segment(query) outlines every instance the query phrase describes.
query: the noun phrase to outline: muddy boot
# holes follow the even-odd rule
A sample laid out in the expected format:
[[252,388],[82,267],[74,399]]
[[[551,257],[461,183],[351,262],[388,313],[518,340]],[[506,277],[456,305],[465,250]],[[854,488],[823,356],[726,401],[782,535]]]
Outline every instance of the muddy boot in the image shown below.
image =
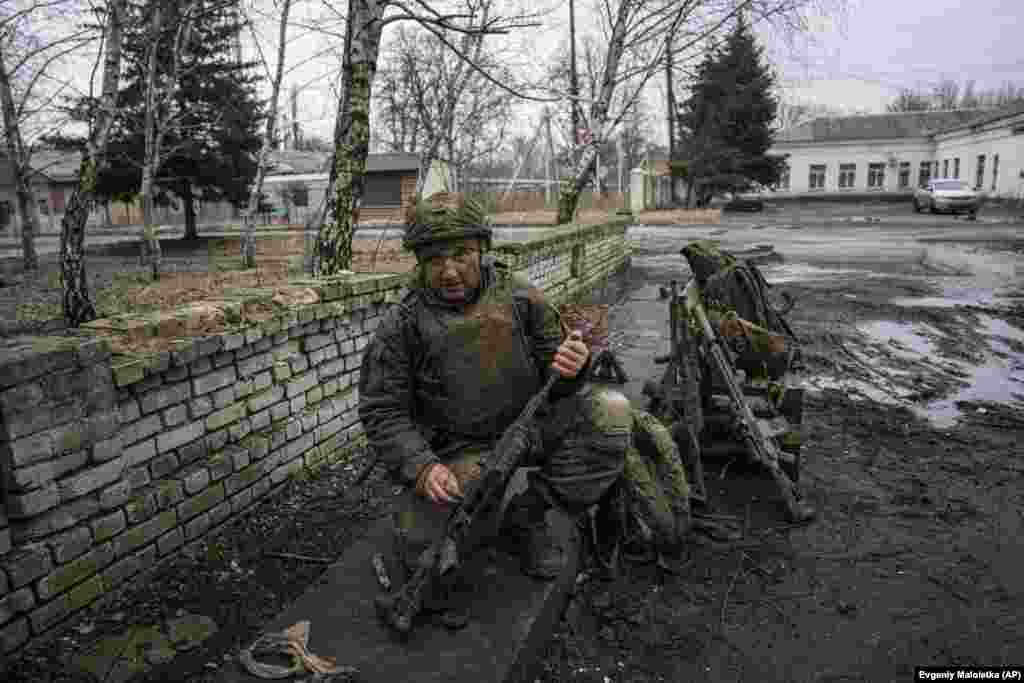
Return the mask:
[[431,587],[424,598],[423,612],[432,623],[451,630],[459,630],[465,627],[470,619],[471,609],[476,591],[471,581],[459,570],[455,570],[455,574],[438,579]]
[[564,550],[553,535],[546,517],[546,512],[549,506],[542,494],[531,484],[526,491],[510,499],[503,518],[501,534],[520,555],[523,573],[534,578],[549,580],[556,578],[565,566],[566,560]]

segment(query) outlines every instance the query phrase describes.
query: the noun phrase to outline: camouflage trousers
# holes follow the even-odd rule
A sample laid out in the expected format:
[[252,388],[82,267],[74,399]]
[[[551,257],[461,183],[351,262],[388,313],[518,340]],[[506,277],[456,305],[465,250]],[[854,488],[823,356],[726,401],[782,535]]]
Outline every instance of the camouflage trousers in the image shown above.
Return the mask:
[[[574,516],[598,502],[619,479],[624,470],[626,453],[631,444],[632,414],[628,399],[618,392],[594,385],[585,385],[578,393],[539,410],[535,418],[541,444],[522,465],[537,468],[530,476],[530,485],[550,504]],[[436,504],[418,495],[411,488],[404,491],[397,502],[395,517],[396,550],[401,561],[410,569],[416,566],[425,550],[442,535],[451,507],[446,504]],[[462,485],[479,476],[479,463],[488,457],[490,450],[478,445],[464,445],[439,450],[436,455],[451,469]],[[493,519],[484,521],[474,545],[478,547],[492,541],[498,530],[498,510],[493,510]]]

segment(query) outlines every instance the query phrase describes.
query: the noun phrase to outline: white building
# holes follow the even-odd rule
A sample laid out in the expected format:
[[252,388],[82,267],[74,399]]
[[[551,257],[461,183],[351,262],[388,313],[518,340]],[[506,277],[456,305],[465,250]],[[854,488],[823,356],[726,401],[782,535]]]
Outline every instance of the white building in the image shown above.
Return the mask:
[[787,167],[777,190],[796,195],[860,193],[889,193],[908,194],[932,177],[960,178],[992,197],[1021,197],[1024,192],[1024,102],[996,109],[893,113],[875,115],[819,118],[778,134],[770,153],[788,155]]

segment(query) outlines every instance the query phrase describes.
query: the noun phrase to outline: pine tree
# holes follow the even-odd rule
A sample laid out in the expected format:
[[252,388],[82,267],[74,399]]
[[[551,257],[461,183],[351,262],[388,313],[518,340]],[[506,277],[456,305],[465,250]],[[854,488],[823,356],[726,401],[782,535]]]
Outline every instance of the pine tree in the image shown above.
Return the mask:
[[736,191],[748,188],[754,182],[767,186],[777,182],[785,157],[765,154],[773,142],[772,125],[777,113],[777,102],[770,92],[775,79],[769,67],[763,63],[763,49],[757,44],[742,14],[721,49],[708,53],[698,70],[698,77],[682,109],[680,123],[683,129],[683,145],[688,157],[688,174],[700,204],[704,204],[714,193],[725,190]]
[[[243,26],[235,4],[214,0],[197,0],[199,17],[194,23],[182,57],[180,79],[173,101],[173,122],[164,138],[165,159],[156,178],[157,201],[168,201],[171,194],[184,205],[187,239],[197,234],[193,200],[197,195],[209,201],[227,200],[236,206],[243,205],[256,170],[255,156],[261,146],[260,129],[263,118],[263,104],[256,91],[259,80],[254,63],[238,63],[233,46]],[[181,14],[189,3],[184,0],[145,0],[131,3],[124,48],[125,80],[119,94],[120,116],[111,138],[110,152],[111,168],[100,177],[99,192],[106,197],[124,197],[140,190],[145,137],[144,128],[148,46],[151,42],[149,15],[157,1],[168,16],[157,67],[162,76],[170,72],[172,60],[171,47]]]

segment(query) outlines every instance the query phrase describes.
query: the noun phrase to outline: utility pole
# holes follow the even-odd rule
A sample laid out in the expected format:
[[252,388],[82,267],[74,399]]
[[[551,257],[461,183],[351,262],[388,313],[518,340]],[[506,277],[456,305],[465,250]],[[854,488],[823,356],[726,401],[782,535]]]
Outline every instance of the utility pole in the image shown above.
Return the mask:
[[292,149],[295,150],[299,149],[300,139],[300,134],[299,125],[297,117],[297,106],[298,88],[293,84],[291,88],[291,107],[292,129]]
[[623,167],[624,163],[623,152],[623,145],[622,132],[620,131],[616,138],[616,144],[618,160],[618,190],[620,194],[624,194],[624,188]]
[[575,23],[574,0],[569,0],[570,24],[570,89],[571,103],[572,146],[574,153],[578,144],[579,134],[579,113],[578,108],[579,104],[578,99],[579,95],[578,86],[576,53],[575,38]]
[[[672,164],[676,159],[676,108],[673,85],[672,34],[671,30],[666,38],[666,57],[665,61],[667,96],[667,110],[669,161],[670,169]],[[670,199],[673,205],[678,202],[676,180],[674,176],[670,176]]]
[[544,126],[546,130],[546,142],[547,142],[545,170],[546,179],[545,188],[545,200],[546,204],[550,204],[552,200],[552,186],[555,177],[554,168],[555,161],[554,156],[551,132],[551,116],[550,109],[545,106]]

